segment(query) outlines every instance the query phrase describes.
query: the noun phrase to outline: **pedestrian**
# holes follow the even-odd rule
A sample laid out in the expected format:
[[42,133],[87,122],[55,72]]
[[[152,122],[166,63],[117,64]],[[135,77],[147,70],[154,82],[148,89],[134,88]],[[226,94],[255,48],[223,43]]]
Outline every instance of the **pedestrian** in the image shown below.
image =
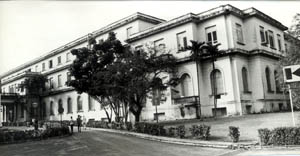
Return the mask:
[[86,123],[87,125],[86,120],[85,116],[84,115],[83,118],[83,127],[85,131],[86,129]]
[[81,132],[81,123],[82,125],[81,117],[82,116],[78,115],[77,120],[78,132],[82,133]]
[[74,121],[71,115],[70,126],[71,130],[71,134],[73,134],[73,131]]
[[38,119],[35,119],[34,122],[34,129],[37,130],[38,130]]

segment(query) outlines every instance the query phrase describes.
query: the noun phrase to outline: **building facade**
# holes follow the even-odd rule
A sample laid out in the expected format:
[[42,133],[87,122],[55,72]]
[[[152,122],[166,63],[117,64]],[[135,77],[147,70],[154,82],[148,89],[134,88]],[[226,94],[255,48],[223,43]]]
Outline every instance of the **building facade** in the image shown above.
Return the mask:
[[[91,33],[97,40],[106,39],[108,32],[115,32],[119,41],[130,44],[134,49],[143,48],[149,44],[153,46],[162,48],[172,53],[178,60],[178,75],[182,80],[180,84],[160,93],[162,97],[159,106],[154,106],[151,98],[147,99],[141,115],[141,120],[152,121],[157,117],[161,120],[170,120],[196,118],[197,109],[203,118],[212,116],[214,111],[219,116],[241,115],[245,114],[278,111],[288,109],[288,98],[284,93],[278,79],[281,72],[278,62],[280,58],[285,56],[289,47],[294,45],[292,37],[285,33],[286,27],[271,17],[254,8],[241,10],[230,5],[223,5],[198,14],[190,13],[168,21],[140,13],[132,15],[111,24],[101,29]],[[86,94],[79,94],[72,88],[65,85],[66,81],[71,78],[68,71],[69,66],[75,58],[70,53],[70,49],[87,46],[87,35],[54,50],[47,54],[8,72],[1,76],[1,87],[2,93],[17,93],[21,95],[26,94],[16,88],[29,74],[43,74],[48,78],[47,90],[42,99],[36,107],[42,119],[51,120],[59,120],[58,106],[62,105],[65,111],[62,115],[63,120],[67,120],[78,115],[84,116],[88,119],[102,120],[107,117],[98,103]],[[223,56],[218,58],[215,64],[215,70],[213,71],[210,59],[202,59],[198,65],[190,57],[191,53],[186,47],[191,45],[190,40],[209,42],[215,44],[220,43],[219,50],[226,52]],[[2,105],[3,110],[2,121],[27,121],[30,117],[29,111],[20,106],[7,103]],[[214,105],[214,99],[212,86],[216,86],[216,109]],[[212,85],[212,75],[216,76],[215,85]]]

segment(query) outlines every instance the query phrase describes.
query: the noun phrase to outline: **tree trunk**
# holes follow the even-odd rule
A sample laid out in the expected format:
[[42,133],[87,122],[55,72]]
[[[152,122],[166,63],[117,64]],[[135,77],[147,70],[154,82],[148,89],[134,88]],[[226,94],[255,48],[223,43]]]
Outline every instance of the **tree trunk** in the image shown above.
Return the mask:
[[137,109],[136,110],[132,107],[130,107],[130,111],[132,112],[135,117],[135,121],[138,122],[140,121],[140,117],[142,108],[141,106],[137,106],[136,104]]
[[105,112],[108,119],[108,122],[111,123],[111,119],[109,114],[105,107],[104,108]]
[[211,59],[213,59],[212,64],[213,68],[213,72],[212,75],[213,73],[212,77],[213,81],[212,79],[213,83],[212,82],[213,87],[212,85],[213,91],[214,105],[214,107],[213,116],[216,117],[216,113],[217,103],[216,94],[217,88],[216,87],[216,83],[215,72],[214,74],[215,70],[214,58]]
[[199,119],[201,118],[201,111],[200,96],[200,84],[199,80],[200,82],[199,77],[199,62],[200,61],[196,60],[196,66],[197,72],[197,76],[198,90],[198,95],[199,101],[197,101],[196,110],[196,118]]

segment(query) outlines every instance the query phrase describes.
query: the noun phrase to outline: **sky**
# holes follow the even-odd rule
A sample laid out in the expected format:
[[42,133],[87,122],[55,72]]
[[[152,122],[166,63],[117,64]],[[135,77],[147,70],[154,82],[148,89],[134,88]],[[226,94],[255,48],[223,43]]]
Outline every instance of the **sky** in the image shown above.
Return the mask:
[[52,50],[80,37],[136,12],[140,12],[167,20],[172,19],[190,12],[197,13],[225,4],[230,4],[240,9],[245,9],[250,7],[254,7],[277,20],[286,26],[290,27],[293,17],[296,13],[300,13],[300,1],[235,1],[0,1],[0,75],[12,69],[51,51]]

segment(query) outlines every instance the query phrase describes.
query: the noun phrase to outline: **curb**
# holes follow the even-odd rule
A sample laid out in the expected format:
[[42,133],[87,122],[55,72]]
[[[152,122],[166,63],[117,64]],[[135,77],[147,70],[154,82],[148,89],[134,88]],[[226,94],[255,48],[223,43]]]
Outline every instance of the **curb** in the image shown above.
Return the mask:
[[183,139],[173,138],[161,136],[155,136],[147,134],[138,133],[125,131],[109,129],[97,128],[89,128],[92,130],[102,131],[112,133],[120,134],[129,136],[133,136],[139,138],[147,140],[156,141],[166,143],[174,144],[191,146],[204,147],[216,148],[227,149],[243,149],[247,150],[256,146],[257,144],[258,146],[258,142],[240,143],[221,142],[211,141],[193,140],[187,139]]

